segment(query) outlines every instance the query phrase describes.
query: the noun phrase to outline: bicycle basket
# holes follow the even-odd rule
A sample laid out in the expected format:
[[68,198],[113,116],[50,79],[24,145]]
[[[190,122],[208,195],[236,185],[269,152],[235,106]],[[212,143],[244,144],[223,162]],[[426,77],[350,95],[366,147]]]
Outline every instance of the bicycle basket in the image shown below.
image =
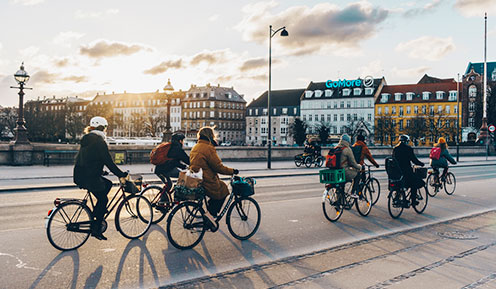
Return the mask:
[[254,184],[256,183],[254,179],[252,178],[240,178],[233,181],[232,184],[233,193],[239,196],[246,197],[250,196],[254,194]]
[[205,193],[204,188],[201,186],[194,188],[191,189],[184,186],[178,185],[177,184],[174,188],[174,199],[175,201],[194,200],[198,200],[204,197]]
[[320,183],[329,184],[334,184],[341,183],[345,182],[345,170],[343,169],[324,169],[319,171],[319,175]]
[[414,170],[415,175],[420,178],[423,179],[425,179],[427,177],[427,173],[428,169],[427,168],[419,167],[415,167]]

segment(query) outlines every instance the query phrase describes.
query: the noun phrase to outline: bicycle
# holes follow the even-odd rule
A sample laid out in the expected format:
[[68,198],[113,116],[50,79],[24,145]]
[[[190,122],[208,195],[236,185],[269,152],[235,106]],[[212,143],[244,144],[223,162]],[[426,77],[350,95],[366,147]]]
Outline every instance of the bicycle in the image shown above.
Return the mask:
[[[172,194],[174,186],[173,185],[169,187],[168,184],[173,184],[169,177],[165,176],[167,180],[163,186],[155,185],[147,186],[141,193],[141,195],[148,199],[154,211],[152,222],[152,224],[156,224],[163,220],[167,214],[178,202],[173,202]],[[157,205],[163,194],[164,196],[164,205]]]
[[[373,166],[365,164],[362,168],[362,178],[360,179],[360,183],[359,187],[363,192],[363,188],[366,187],[370,192],[372,196],[372,205],[376,204],[379,198],[380,194],[380,185],[379,180],[371,176],[371,172],[370,168]],[[364,170],[365,165],[367,167],[367,171]]]
[[427,179],[428,188],[430,187],[433,189],[428,189],[428,194],[432,197],[436,196],[440,189],[444,188],[446,194],[451,195],[455,192],[456,186],[456,180],[455,175],[451,172],[447,172],[446,176],[439,176],[440,173],[439,168],[433,168],[433,171],[429,171],[429,176]]
[[334,222],[340,218],[345,208],[350,210],[354,203],[354,205],[361,216],[366,216],[370,213],[372,206],[372,196],[369,188],[366,184],[363,190],[358,193],[358,199],[352,198],[350,193],[351,189],[350,188],[346,189],[346,184],[350,182],[345,182],[345,174],[344,169],[327,169],[319,171],[320,182],[325,184],[325,189],[322,198],[322,208],[325,216],[329,221]]
[[[210,222],[203,207],[205,200],[205,195],[197,200],[193,200],[183,201],[172,210],[169,215],[167,221],[167,235],[170,242],[175,248],[182,249],[189,249],[195,247],[202,239],[207,229],[209,229],[213,232],[217,231],[219,226],[219,222],[226,213],[226,224],[231,235],[237,239],[242,240],[247,240],[255,234],[259,227],[261,219],[261,212],[258,203],[250,196],[254,194],[254,180],[250,178],[245,178],[233,176],[230,183],[233,188],[226,203],[222,209],[220,214],[215,218],[215,223]],[[237,183],[242,183],[244,182],[250,184],[239,189]]]
[[[88,239],[91,233],[91,224],[94,220],[93,211],[89,206],[90,203],[92,208],[96,207],[91,193],[88,191],[83,199],[67,198],[56,198],[54,201],[54,208],[48,211],[45,224],[47,236],[50,243],[58,250],[65,251],[76,249],[83,245]],[[129,239],[135,239],[144,235],[150,227],[153,216],[153,212],[150,202],[144,197],[138,194],[139,190],[137,186],[141,186],[143,177],[139,176],[133,181],[124,179],[120,181],[120,187],[107,206],[102,225],[102,234],[107,230],[108,224],[106,220],[116,207],[115,220],[116,229],[125,237]]]
[[[388,178],[388,186],[389,190],[388,199],[388,209],[390,216],[394,219],[399,218],[405,208],[410,208],[411,204],[416,213],[420,214],[424,212],[427,206],[428,200],[427,185],[424,186],[418,189],[417,190],[416,198],[412,200],[412,189],[406,187],[404,182],[403,175],[398,179],[394,179]],[[426,174],[426,169],[422,168],[415,167],[415,173],[418,175]],[[422,179],[426,179],[423,176]]]

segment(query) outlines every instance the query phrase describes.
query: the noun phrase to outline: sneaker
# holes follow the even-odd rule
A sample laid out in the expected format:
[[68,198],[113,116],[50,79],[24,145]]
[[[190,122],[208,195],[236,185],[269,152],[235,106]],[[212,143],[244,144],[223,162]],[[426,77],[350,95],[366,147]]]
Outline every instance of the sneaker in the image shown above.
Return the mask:
[[107,240],[107,238],[101,233],[91,233],[91,237],[92,236],[99,240]]
[[352,193],[350,196],[350,197],[356,199],[360,197],[356,194],[356,193]]

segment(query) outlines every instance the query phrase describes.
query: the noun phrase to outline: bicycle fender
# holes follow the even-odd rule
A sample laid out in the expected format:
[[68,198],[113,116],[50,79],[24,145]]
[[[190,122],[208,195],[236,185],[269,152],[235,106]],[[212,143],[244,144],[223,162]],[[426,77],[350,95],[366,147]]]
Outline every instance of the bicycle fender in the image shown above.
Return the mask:
[[323,204],[326,200],[328,194],[328,190],[326,189],[325,189],[322,196],[322,202]]

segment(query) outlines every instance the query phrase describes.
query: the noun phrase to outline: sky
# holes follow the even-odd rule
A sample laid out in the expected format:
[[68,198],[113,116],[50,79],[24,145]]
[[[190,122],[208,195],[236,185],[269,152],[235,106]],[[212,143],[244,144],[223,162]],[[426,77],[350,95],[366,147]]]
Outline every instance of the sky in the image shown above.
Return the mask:
[[236,1],[88,0],[1,0],[0,5],[0,81],[0,106],[16,106],[18,102],[17,90],[9,88],[16,85],[13,75],[24,60],[26,70],[31,77],[27,85],[34,89],[26,91],[25,99],[74,96],[93,98],[97,93],[150,92],[163,89],[169,78],[176,90],[188,90],[192,84],[200,86],[211,84],[232,87],[249,102],[268,89],[269,24],[275,29],[285,25],[290,36],[282,37],[278,34],[272,38],[272,89],[305,88],[310,81],[318,82],[341,79],[353,79],[366,76],[385,77],[388,84],[416,83],[425,73],[438,78],[456,78],[457,73],[463,74],[469,62],[483,62],[484,40],[484,12],[488,13],[488,61],[496,60],[496,0],[342,1],[311,1],[277,0],[260,2],[241,0]]

